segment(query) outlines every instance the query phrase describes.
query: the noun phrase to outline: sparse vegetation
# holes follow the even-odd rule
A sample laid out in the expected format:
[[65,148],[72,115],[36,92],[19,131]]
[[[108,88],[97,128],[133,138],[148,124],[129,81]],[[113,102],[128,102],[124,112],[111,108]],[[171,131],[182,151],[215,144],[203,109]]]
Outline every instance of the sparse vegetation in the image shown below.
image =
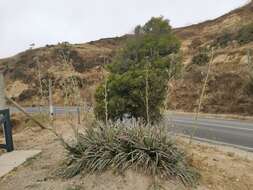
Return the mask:
[[236,38],[237,38],[238,43],[242,45],[253,41],[253,23],[246,25],[241,28],[238,33]]
[[199,47],[201,47],[199,46],[203,43],[202,42],[200,38],[195,38],[191,43],[190,48],[194,50],[195,49]]
[[197,54],[193,56],[192,60],[192,64],[200,65],[204,65],[208,63],[210,59],[210,57],[208,53],[208,49],[204,48],[201,48]]
[[169,135],[165,128],[160,126],[154,127],[148,127],[138,122],[134,122],[131,124],[125,125],[121,123],[111,124],[107,127],[101,123],[96,123],[94,127],[87,128],[84,134],[78,134],[77,143],[73,146],[68,146],[66,147],[69,153],[69,163],[63,173],[65,177],[72,177],[80,173],[100,173],[105,171],[111,169],[118,173],[122,173],[129,169],[132,169],[142,173],[167,179],[177,179],[187,186],[196,184],[199,174],[187,163],[186,156],[180,149],[178,149],[173,139]]
[[[158,121],[161,117],[161,111],[166,95],[167,83],[170,78],[171,77],[178,74],[180,70],[180,57],[178,56],[180,45],[179,41],[172,32],[171,28],[167,20],[160,17],[158,18],[153,18],[143,26],[137,26],[135,30],[135,36],[129,40],[121,52],[119,52],[112,64],[109,65],[108,69],[110,73],[107,81],[108,118],[114,121],[126,117],[140,118],[147,121],[146,107],[147,103],[146,99],[147,93],[146,85],[148,80],[149,117],[151,122]],[[95,95],[96,101],[95,113],[97,118],[101,120],[105,120],[104,84],[101,84],[98,88]]]
[[29,80],[27,75],[26,75],[24,70],[20,69],[12,69],[14,70],[10,69],[10,75],[11,79],[16,80],[21,80],[25,82],[27,82]]
[[215,39],[214,44],[214,46],[218,47],[216,46],[218,46],[222,48],[227,47],[229,43],[231,43],[234,39],[234,38],[233,34],[227,31],[226,31],[222,33]]
[[228,46],[231,42],[235,41],[242,45],[249,43],[253,41],[253,23],[249,24],[248,24],[241,27],[238,31],[234,32],[228,31],[224,31],[216,37],[215,37],[213,42],[211,44],[212,47],[217,47],[224,48]]
[[38,91],[35,89],[26,89],[28,90],[24,90],[20,95],[19,94],[18,101],[24,101],[28,99],[32,96],[34,96],[38,94]]

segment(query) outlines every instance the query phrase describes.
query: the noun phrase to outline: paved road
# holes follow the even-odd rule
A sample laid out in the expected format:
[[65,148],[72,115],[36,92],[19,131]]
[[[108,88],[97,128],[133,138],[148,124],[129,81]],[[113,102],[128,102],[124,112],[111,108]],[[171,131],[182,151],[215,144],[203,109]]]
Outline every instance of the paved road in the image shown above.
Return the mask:
[[223,143],[224,144],[234,145],[241,148],[251,151],[253,151],[253,121],[248,121],[230,120],[226,119],[208,118],[199,117],[197,121],[194,119],[194,115],[174,114],[167,117],[168,121],[174,123],[174,128],[173,126],[172,131],[182,134],[189,135],[194,134],[195,137],[200,140],[204,140]]
[[[55,106],[54,109],[54,113],[58,114],[62,114],[68,112],[77,112],[77,107],[68,106],[68,107]],[[49,112],[49,108],[47,107],[26,107],[25,110],[29,113],[39,113],[40,111],[45,112]],[[20,112],[15,107],[11,107],[10,110],[11,113]]]
[[[246,150],[253,151],[253,122],[248,121],[230,120],[226,119],[208,118],[199,117],[197,121],[194,120],[194,115],[177,114],[175,113],[166,116],[167,123],[172,122],[175,126],[169,129],[177,133],[188,135],[188,136],[194,133],[194,135],[198,140],[202,140],[213,141],[237,146]],[[74,107],[68,107],[64,109],[63,107],[54,107],[55,113],[60,114],[67,112],[76,112],[78,108]],[[25,109],[31,113],[39,112],[40,109],[37,107],[30,107]],[[14,108],[11,108],[11,112],[15,112],[18,111]],[[42,110],[47,111],[47,108],[42,108]]]

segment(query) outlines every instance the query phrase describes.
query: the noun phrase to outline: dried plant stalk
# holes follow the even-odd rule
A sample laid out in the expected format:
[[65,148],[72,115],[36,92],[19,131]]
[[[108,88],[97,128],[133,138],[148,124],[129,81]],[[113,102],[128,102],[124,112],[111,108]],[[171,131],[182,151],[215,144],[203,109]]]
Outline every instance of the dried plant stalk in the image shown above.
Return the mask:
[[106,75],[105,81],[104,92],[104,97],[105,111],[105,123],[107,127],[108,125],[108,102],[107,95],[108,97],[107,90],[107,86],[108,80]]
[[[201,110],[202,103],[205,93],[207,85],[207,84],[209,77],[211,69],[212,63],[213,63],[214,51],[212,47],[211,54],[211,58],[208,64],[208,68],[206,78],[205,78],[201,93],[199,100],[198,107],[198,108],[195,114],[194,121],[197,122],[200,110]],[[196,127],[195,127],[192,134],[191,135],[189,143],[190,145],[192,141],[192,139],[194,136],[196,132]]]
[[147,124],[149,127],[150,123],[149,108],[149,84],[148,80],[149,76],[149,61],[147,67],[146,65],[145,80],[145,96],[146,110],[146,114]]

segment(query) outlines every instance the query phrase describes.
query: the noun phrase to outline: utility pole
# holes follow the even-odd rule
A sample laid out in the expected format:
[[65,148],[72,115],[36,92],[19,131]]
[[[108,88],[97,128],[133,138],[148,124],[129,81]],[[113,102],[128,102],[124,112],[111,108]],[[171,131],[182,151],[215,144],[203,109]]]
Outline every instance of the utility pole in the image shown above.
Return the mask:
[[0,71],[0,110],[6,109],[6,105],[5,92],[5,85],[3,73]]
[[80,109],[80,106],[78,104],[77,109],[77,116],[78,124],[81,124]]
[[53,80],[49,79],[49,108],[50,118],[53,119],[54,113],[52,99],[52,81]]

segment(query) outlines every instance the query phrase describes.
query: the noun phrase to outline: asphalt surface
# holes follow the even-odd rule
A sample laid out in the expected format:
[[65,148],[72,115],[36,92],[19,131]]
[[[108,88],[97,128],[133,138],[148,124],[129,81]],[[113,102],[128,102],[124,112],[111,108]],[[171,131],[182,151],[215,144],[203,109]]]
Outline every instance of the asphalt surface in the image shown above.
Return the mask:
[[167,117],[168,122],[171,122],[175,126],[171,128],[171,131],[189,136],[193,135],[198,140],[202,140],[210,142],[216,142],[229,145],[251,151],[253,151],[253,121],[244,121],[224,119],[211,118],[207,118],[199,117],[196,121],[193,115],[187,115],[173,114]]
[[[245,121],[224,119],[210,118],[205,118],[200,116],[197,120],[194,119],[194,115],[189,115],[173,113],[174,114],[167,114],[165,118],[166,123],[168,123],[169,129],[170,130],[178,134],[182,134],[188,136],[194,135],[194,138],[198,140],[208,141],[208,142],[224,144],[244,149],[249,151],[253,151],[253,121]],[[54,107],[54,114],[62,114],[68,112],[73,112],[71,113],[77,112],[77,107]],[[26,110],[30,113],[35,113],[40,111],[48,111],[48,108],[31,107],[27,107]],[[19,111],[14,108],[11,108],[11,113]]]

